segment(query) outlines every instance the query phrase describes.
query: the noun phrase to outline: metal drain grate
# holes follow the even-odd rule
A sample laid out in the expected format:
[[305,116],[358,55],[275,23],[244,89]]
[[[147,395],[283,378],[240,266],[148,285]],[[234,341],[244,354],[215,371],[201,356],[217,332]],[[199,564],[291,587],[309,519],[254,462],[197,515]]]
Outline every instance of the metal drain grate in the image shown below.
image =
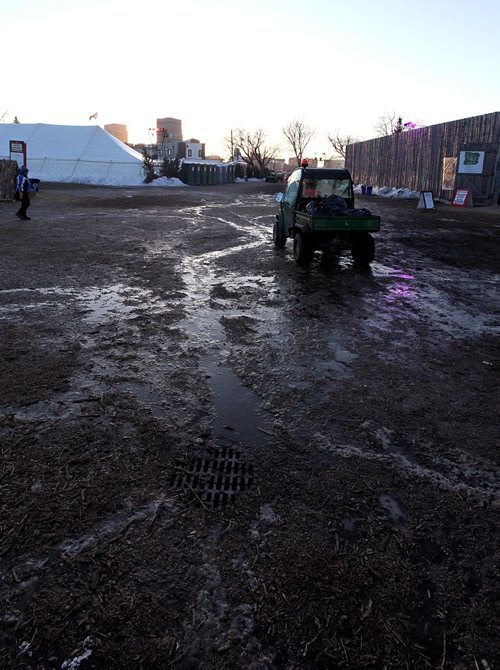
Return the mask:
[[221,507],[234,500],[236,495],[250,488],[253,483],[253,466],[242,460],[238,451],[233,448],[224,446],[220,448],[210,448],[205,457],[193,458],[185,462],[177,461],[176,470],[171,478],[170,485],[174,488],[182,491],[190,498],[214,508]]

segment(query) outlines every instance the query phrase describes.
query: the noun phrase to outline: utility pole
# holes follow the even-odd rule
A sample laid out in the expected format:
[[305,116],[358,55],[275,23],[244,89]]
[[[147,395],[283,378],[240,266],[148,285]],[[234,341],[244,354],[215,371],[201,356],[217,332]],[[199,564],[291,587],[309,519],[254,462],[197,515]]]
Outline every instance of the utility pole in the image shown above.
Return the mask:
[[231,161],[234,161],[234,157],[233,140],[233,131],[231,128],[231,134],[230,132],[231,140]]

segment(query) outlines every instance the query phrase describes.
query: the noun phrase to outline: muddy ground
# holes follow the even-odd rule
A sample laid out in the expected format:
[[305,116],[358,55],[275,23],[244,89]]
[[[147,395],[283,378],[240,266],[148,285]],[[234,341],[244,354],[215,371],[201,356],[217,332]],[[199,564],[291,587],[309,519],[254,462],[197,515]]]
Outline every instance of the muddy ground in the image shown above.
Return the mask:
[[296,266],[290,244],[276,251],[270,241],[279,184],[248,183],[210,187],[128,189],[45,185],[31,205],[32,221],[17,221],[13,203],[0,203],[0,455],[0,668],[445,668],[490,670],[500,668],[499,551],[500,482],[497,429],[495,288],[500,217],[498,208],[458,209],[439,203],[436,212],[417,211],[415,202],[360,197],[357,202],[383,218],[371,269],[356,267],[348,255],[324,259],[318,252],[309,270]]

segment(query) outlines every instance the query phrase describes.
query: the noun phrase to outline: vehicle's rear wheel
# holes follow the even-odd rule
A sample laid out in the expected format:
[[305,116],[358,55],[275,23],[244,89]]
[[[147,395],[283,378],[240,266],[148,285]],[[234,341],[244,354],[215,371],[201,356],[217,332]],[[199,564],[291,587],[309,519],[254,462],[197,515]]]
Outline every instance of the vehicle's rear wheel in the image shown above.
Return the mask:
[[368,233],[361,234],[350,251],[355,262],[362,264],[367,264],[373,262],[375,255],[375,243],[372,235]]
[[297,232],[294,237],[294,257],[297,264],[302,266],[310,264],[313,258],[314,253],[314,249],[308,237],[301,233]]
[[276,248],[282,248],[285,246],[287,238],[282,234],[281,234],[278,222],[275,222],[273,228],[273,243]]

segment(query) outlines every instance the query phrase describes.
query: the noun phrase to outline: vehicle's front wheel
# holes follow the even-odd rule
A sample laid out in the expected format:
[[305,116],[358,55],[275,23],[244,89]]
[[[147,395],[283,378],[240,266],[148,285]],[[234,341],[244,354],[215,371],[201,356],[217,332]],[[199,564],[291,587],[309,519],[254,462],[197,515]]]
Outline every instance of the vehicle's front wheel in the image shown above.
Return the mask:
[[280,228],[278,222],[275,222],[273,228],[273,243],[276,248],[282,248],[285,246],[287,238],[280,232]]
[[355,262],[362,264],[367,264],[373,262],[375,255],[375,244],[372,234],[366,233],[359,236],[351,250],[352,257]]
[[297,264],[302,266],[309,265],[313,259],[314,249],[308,237],[298,231],[294,237],[294,257]]

